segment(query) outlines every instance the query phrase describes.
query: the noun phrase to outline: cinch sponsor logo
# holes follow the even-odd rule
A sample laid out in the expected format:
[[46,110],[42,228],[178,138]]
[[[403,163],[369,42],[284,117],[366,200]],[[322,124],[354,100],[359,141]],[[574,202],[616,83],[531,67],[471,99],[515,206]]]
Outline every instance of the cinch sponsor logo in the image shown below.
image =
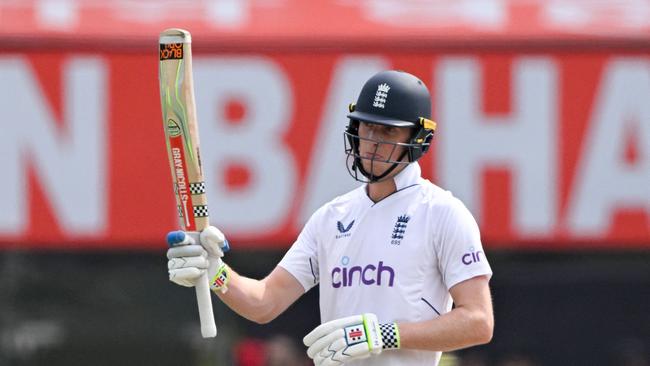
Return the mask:
[[470,247],[470,252],[463,255],[461,260],[463,264],[468,265],[481,261],[481,254],[485,254],[481,251],[474,251],[474,247]]
[[385,265],[383,261],[379,261],[377,265],[371,264],[364,266],[355,266],[347,267],[350,258],[345,255],[342,259],[342,266],[333,268],[331,273],[332,285],[334,288],[349,287],[356,285],[364,285],[368,286],[373,285],[379,286],[386,285],[389,287],[394,287],[395,271],[392,267]]

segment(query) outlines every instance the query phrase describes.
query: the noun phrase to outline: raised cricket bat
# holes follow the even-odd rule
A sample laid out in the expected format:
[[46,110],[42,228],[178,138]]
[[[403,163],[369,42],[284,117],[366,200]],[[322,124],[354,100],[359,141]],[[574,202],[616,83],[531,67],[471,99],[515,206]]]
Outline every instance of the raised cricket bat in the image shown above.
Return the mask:
[[[159,79],[163,121],[168,153],[181,228],[185,231],[201,231],[209,225],[207,198],[199,151],[199,135],[194,96],[192,72],[191,37],[190,32],[180,29],[167,29],[160,34],[159,41],[160,50]],[[212,306],[207,274],[204,274],[196,284],[196,293],[203,338],[215,337],[217,333]]]

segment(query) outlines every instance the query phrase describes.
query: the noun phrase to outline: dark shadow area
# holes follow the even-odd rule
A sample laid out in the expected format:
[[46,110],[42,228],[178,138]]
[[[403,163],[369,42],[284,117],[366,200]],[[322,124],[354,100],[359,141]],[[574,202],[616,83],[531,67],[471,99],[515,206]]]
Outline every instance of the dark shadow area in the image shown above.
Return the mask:
[[[165,252],[13,252],[0,252],[0,365],[121,365],[238,365],[246,357],[259,357],[259,362],[303,365],[305,360],[301,340],[319,321],[317,289],[310,291],[286,312],[268,325],[258,325],[240,317],[227,308],[215,296],[213,303],[219,331],[217,339],[201,340],[193,290],[176,286],[167,281]],[[564,252],[550,253],[488,252],[495,274],[491,282],[496,316],[496,327],[493,341],[488,345],[456,353],[456,359],[448,365],[599,365],[648,366],[650,357],[650,252]],[[227,262],[244,275],[260,278],[269,273],[282,256],[284,251],[234,251],[227,256]]]

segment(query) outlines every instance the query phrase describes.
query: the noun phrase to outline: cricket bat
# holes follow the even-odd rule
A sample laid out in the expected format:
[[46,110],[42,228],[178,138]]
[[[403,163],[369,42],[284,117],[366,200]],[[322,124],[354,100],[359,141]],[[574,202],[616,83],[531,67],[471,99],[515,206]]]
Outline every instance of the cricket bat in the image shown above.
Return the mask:
[[[188,31],[180,29],[167,29],[160,34],[159,41],[160,56],[159,69],[159,79],[163,121],[167,148],[181,229],[185,231],[201,231],[209,225],[207,198],[201,163],[199,148],[199,135],[193,86],[191,44],[191,36]],[[207,274],[203,274],[195,286],[202,334],[204,338],[215,337],[217,333],[212,306]]]

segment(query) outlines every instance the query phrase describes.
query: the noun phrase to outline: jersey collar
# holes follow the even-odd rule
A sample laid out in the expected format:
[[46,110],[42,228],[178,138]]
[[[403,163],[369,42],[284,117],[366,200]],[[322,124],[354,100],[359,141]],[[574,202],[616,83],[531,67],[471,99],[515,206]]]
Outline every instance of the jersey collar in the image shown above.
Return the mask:
[[421,174],[421,169],[417,161],[409,164],[399,173],[394,177],[397,192],[398,191],[411,185],[418,184]]
[[[403,189],[418,184],[421,176],[421,169],[417,161],[409,164],[400,172],[393,178],[396,186],[396,190],[394,193],[398,192]],[[367,188],[368,184],[366,183],[358,188],[359,195],[368,203],[368,207],[371,207],[380,202],[373,202],[369,197],[367,193]]]

